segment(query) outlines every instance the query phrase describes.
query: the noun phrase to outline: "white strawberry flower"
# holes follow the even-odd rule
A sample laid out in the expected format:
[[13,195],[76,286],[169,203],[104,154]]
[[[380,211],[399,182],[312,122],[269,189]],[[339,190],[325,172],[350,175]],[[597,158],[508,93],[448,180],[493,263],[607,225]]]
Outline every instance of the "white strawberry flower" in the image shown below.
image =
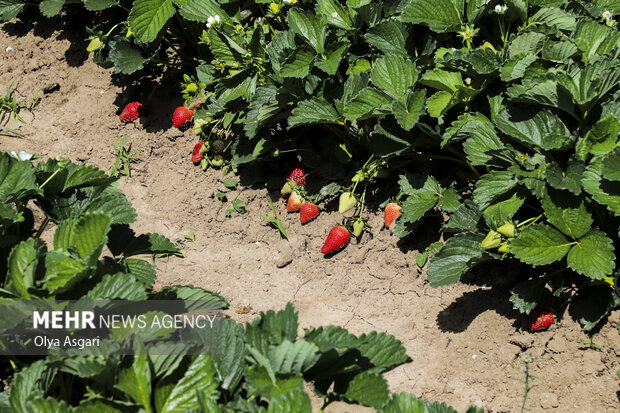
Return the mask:
[[496,5],[494,9],[495,13],[500,14],[505,14],[508,8],[508,6],[506,5],[498,5],[500,4]]
[[20,160],[25,161],[32,159],[33,155],[25,151],[20,151],[17,154],[15,150],[11,151],[11,155],[15,158]]
[[610,20],[612,17],[612,15],[610,11],[609,10],[605,10],[602,14],[602,17],[606,19],[606,20]]
[[293,5],[294,4],[298,1],[296,0],[283,0],[284,3],[287,4]]
[[217,24],[219,24],[221,20],[219,15],[214,15],[216,16],[210,16],[208,17],[206,27],[209,28],[214,25]]

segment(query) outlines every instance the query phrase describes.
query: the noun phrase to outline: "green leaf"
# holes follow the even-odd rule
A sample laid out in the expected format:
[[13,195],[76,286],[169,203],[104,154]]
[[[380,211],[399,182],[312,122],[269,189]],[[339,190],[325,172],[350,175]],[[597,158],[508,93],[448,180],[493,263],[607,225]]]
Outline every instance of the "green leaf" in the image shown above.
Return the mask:
[[52,251],[47,254],[45,258],[45,264],[47,272],[43,280],[44,287],[51,293],[59,293],[68,291],[76,284],[88,276],[89,268],[79,261],[72,257],[61,249],[60,251]]
[[42,394],[34,397],[29,401],[28,405],[30,413],[70,413],[71,411],[64,400],[58,400],[54,398],[50,397],[45,398]]
[[461,205],[460,201],[460,197],[458,193],[455,189],[449,188],[447,189],[443,189],[438,200],[437,204],[441,209],[442,211],[449,212],[454,212],[459,209]]
[[376,60],[372,68],[371,77],[373,84],[384,91],[394,99],[402,102],[407,91],[414,86],[417,81],[419,73],[416,67],[410,60],[400,56],[391,54],[380,58]]
[[359,337],[358,342],[355,346],[360,352],[362,356],[368,359],[373,366],[372,371],[383,373],[412,360],[406,355],[406,350],[401,341],[397,340],[394,336],[384,333],[373,332],[367,334],[363,334]]
[[456,283],[464,273],[478,263],[486,259],[484,256],[485,250],[481,247],[481,243],[484,237],[483,235],[471,233],[460,233],[448,239],[445,246],[436,254],[432,257],[428,269],[428,275],[429,281],[432,287],[436,287],[448,285]]
[[482,176],[476,183],[476,188],[474,189],[473,196],[474,201],[482,211],[513,189],[517,185],[517,181],[512,173],[507,171],[493,171]]
[[577,241],[577,244],[572,247],[568,254],[567,260],[568,266],[580,274],[584,275],[592,279],[600,280],[604,277],[612,274],[615,267],[615,258],[613,242],[601,230],[592,230]]
[[139,301],[147,299],[147,295],[145,285],[137,281],[132,275],[120,273],[114,274],[107,274],[83,297],[88,300],[128,300]]
[[17,413],[32,413],[28,405],[28,401],[35,395],[39,394],[43,395],[41,382],[47,367],[44,360],[39,360],[25,367],[20,371],[15,373],[11,382],[10,404],[13,410]]
[[518,55],[537,55],[541,49],[545,35],[541,33],[535,32],[526,32],[521,34],[512,40],[509,45],[509,58],[511,59]]
[[586,135],[584,140],[579,143],[577,150],[581,159],[585,158],[584,154],[585,152],[597,155],[603,155],[608,153],[615,149],[620,135],[620,123],[614,115],[608,115],[598,121]]
[[192,21],[206,23],[209,17],[219,15],[223,22],[229,20],[227,13],[222,9],[216,0],[186,0],[178,11],[184,19]]
[[378,409],[385,405],[389,398],[389,390],[387,382],[383,376],[379,374],[370,372],[364,372],[355,376],[348,385],[347,390],[341,395],[347,399],[360,404]]
[[557,28],[559,30],[573,31],[576,27],[576,19],[569,13],[557,7],[543,7],[530,18],[529,23],[532,24],[538,23]]
[[375,47],[385,54],[387,55],[394,54],[400,54],[406,56],[407,53],[405,48],[408,36],[408,31],[404,24],[396,20],[388,20],[370,29],[364,36],[364,38],[368,44]]
[[[111,221],[109,215],[99,212],[84,215],[78,219],[73,227],[73,231],[72,240],[76,247],[78,252],[82,258],[86,258],[91,254],[99,250],[105,244],[107,240],[106,236],[110,229]],[[99,253],[98,251],[97,258]]]
[[28,289],[34,286],[36,268],[38,263],[38,256],[34,237],[21,242],[12,249],[8,258],[8,270],[5,288],[18,294],[23,297],[30,297]]
[[490,165],[495,156],[494,153],[499,150],[505,147],[502,141],[498,136],[491,123],[486,123],[481,123],[476,127],[470,128],[470,136],[463,145],[463,149],[472,165]]
[[442,66],[449,69],[456,70],[471,76],[484,75],[488,75],[492,74],[498,70],[500,66],[500,60],[497,54],[489,48],[478,48],[471,50],[464,49],[462,50],[450,50],[443,55]]
[[116,73],[131,74],[144,68],[144,64],[150,59],[144,56],[142,51],[135,45],[130,42],[119,37],[115,37],[109,44],[110,49],[109,58],[113,62]]
[[617,216],[620,215],[620,189],[610,183],[616,181],[609,181],[605,182],[602,177],[603,163],[603,158],[597,158],[587,168],[583,175],[582,183],[584,190],[588,193],[599,203],[607,206],[608,209]]
[[326,34],[326,18],[322,15],[318,15],[304,11],[299,8],[290,8],[288,15],[288,21],[291,28],[295,33],[301,37],[313,47],[317,53],[322,54],[326,50],[324,49]]
[[575,196],[569,195],[562,191],[551,191],[542,198],[542,205],[548,221],[566,235],[574,239],[578,239],[589,231],[594,221],[593,217],[588,211],[583,200]]
[[319,350],[317,346],[303,339],[299,339],[294,342],[287,340],[282,341],[281,343],[269,350],[268,357],[274,372],[282,374],[297,373],[303,373],[314,365],[320,357]]
[[298,319],[298,314],[292,304],[289,302],[284,310],[276,312],[270,310],[265,313],[261,312],[260,317],[255,319],[250,323],[246,324],[245,332],[246,334],[246,342],[257,349],[260,353],[267,354],[269,345],[277,345],[286,340],[293,342],[297,338]]
[[404,104],[399,101],[394,101],[392,108],[395,116],[399,124],[404,130],[409,131],[417,124],[419,117],[425,113],[426,90],[418,90],[414,92],[408,91],[404,99],[407,102]]
[[305,46],[298,49],[289,56],[285,61],[280,71],[280,75],[285,78],[289,77],[300,78],[306,77],[309,73],[316,56],[316,52],[309,47]]
[[521,261],[534,266],[550,264],[560,260],[567,254],[572,244],[560,232],[553,228],[543,224],[535,224],[526,228],[515,238],[511,244],[511,252]]
[[0,0],[0,20],[7,21],[11,20],[22,12],[26,5],[26,2],[21,0]]
[[520,54],[515,56],[511,59],[506,62],[502,68],[501,73],[501,77],[504,82],[508,82],[522,78],[526,73],[527,69],[537,60],[537,56],[533,54]]
[[547,181],[553,188],[561,190],[568,190],[578,196],[582,190],[581,182],[583,174],[585,170],[585,165],[573,157],[569,159],[565,172],[557,163],[553,162],[546,169],[546,175]]
[[112,7],[118,4],[119,3],[115,0],[84,0],[84,5],[87,10],[92,11],[99,11],[107,9]]
[[[401,393],[392,395],[392,399],[378,413],[431,413],[431,411],[422,400],[416,398],[413,394]],[[446,410],[446,413],[450,412]]]
[[108,176],[105,172],[94,166],[81,165],[74,168],[69,169],[62,191],[65,192],[71,189],[87,186],[107,185],[108,184],[115,181],[115,178]]
[[511,291],[511,295],[510,300],[513,304],[513,308],[524,314],[529,314],[535,308],[537,304],[541,302],[547,290],[545,288],[547,282],[545,278],[539,277],[519,283]]
[[420,83],[433,88],[448,92],[452,94],[457,91],[458,88],[464,86],[461,73],[456,72],[452,72],[440,69],[434,69],[426,72],[421,78]]
[[171,0],[135,0],[128,17],[128,22],[131,29],[134,32],[135,40],[141,43],[149,43],[154,41],[166,23],[176,12]]
[[602,162],[602,177],[608,180],[620,181],[620,148],[617,148],[605,156]]
[[315,66],[330,75],[334,76],[337,72],[341,62],[346,53],[347,49],[351,46],[349,42],[340,41],[328,45],[324,56],[317,55],[314,62]]
[[316,9],[318,13],[322,13],[327,20],[328,24],[346,30],[351,30],[353,25],[350,15],[346,8],[341,5],[338,1],[332,0],[318,0]]
[[196,395],[199,392],[203,394],[205,398],[215,400],[219,399],[218,382],[216,376],[216,372],[212,357],[207,355],[197,355],[188,368],[180,378],[172,376],[168,376],[157,384],[154,397],[156,410],[158,412],[177,413],[183,413],[199,408],[199,401]]
[[303,389],[299,388],[282,394],[278,397],[271,398],[267,411],[267,413],[287,413],[291,412],[302,413],[312,413],[312,404],[309,396]]
[[120,369],[117,378],[117,382],[115,388],[125,393],[135,402],[145,408],[147,412],[152,412],[151,403],[151,370],[146,355],[134,355],[133,362],[130,366]]
[[512,221],[512,219],[516,213],[521,207],[524,204],[525,198],[522,193],[516,192],[512,197],[504,201],[499,202],[490,206],[484,210],[483,215],[486,222],[489,227],[495,230],[506,222]]
[[442,226],[442,231],[447,232],[477,232],[479,229],[481,214],[475,203],[471,200],[466,200],[459,208],[458,210],[451,214],[448,222]]
[[614,39],[617,34],[614,30],[591,20],[585,19],[578,24],[573,36],[573,41],[583,53],[583,61],[586,62],[590,61],[595,54],[600,50],[604,53],[607,39]]
[[579,51],[577,47],[574,43],[569,40],[565,40],[555,41],[547,40],[543,48],[542,53],[542,58],[548,60],[559,63],[563,63],[575,55]]
[[130,274],[138,281],[148,288],[152,287],[156,279],[156,274],[155,267],[150,263],[146,261],[141,259],[128,258],[124,261]]
[[43,0],[39,5],[39,9],[44,16],[49,18],[55,16],[59,14],[62,8],[65,3],[65,0]]
[[400,17],[402,21],[411,23],[422,24],[429,26],[431,30],[440,33],[459,30],[464,24],[463,14],[464,6],[463,0],[438,0],[431,2],[424,0],[411,0],[407,5]]
[[222,353],[214,355],[215,367],[217,371],[219,380],[223,389],[233,392],[241,381],[245,373],[247,365],[246,361],[246,350],[244,337],[243,326],[231,320],[223,319],[221,322],[221,333],[222,341],[221,345]]
[[0,198],[3,202],[8,203],[13,202],[19,199],[33,195],[37,188],[35,180],[34,169],[31,163],[27,161],[20,161],[13,158],[5,152],[0,152]]
[[292,115],[288,118],[289,128],[292,128],[297,126],[315,123],[321,123],[325,122],[330,123],[334,123],[338,121],[340,117],[338,113],[330,103],[323,99],[319,98],[312,98],[314,99],[299,102],[298,106],[292,110]]
[[502,132],[521,142],[539,147],[545,150],[552,150],[561,148],[570,142],[570,131],[558,116],[549,110],[527,109],[520,106],[515,106],[501,112],[495,117],[494,122]]
[[419,252],[416,256],[416,263],[421,270],[425,265],[428,260],[428,253],[424,252],[420,253]]
[[392,99],[382,92],[370,87],[366,87],[359,92],[344,108],[344,115],[347,120],[356,120],[365,116],[384,105],[392,104]]

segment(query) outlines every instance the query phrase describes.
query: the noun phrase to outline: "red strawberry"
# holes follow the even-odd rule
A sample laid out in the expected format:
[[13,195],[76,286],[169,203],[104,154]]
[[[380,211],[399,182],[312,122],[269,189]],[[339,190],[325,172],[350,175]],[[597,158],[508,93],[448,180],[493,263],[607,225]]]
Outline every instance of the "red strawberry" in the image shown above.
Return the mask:
[[300,221],[303,225],[314,219],[319,215],[319,211],[318,207],[314,204],[310,202],[307,202],[302,205],[300,213]]
[[138,102],[132,102],[127,104],[120,115],[120,119],[122,122],[129,123],[133,122],[137,119],[144,114],[144,108],[142,104]]
[[339,250],[345,247],[349,242],[350,238],[350,234],[347,228],[343,226],[337,225],[331,229],[325,242],[321,250],[322,254],[329,254]]
[[530,315],[529,325],[530,331],[539,331],[548,329],[553,323],[554,325],[555,318],[553,310],[549,307],[545,305],[537,305]]
[[303,204],[303,201],[301,197],[297,192],[292,192],[288,200],[287,207],[287,211],[290,212],[295,212],[300,210]]
[[389,228],[396,219],[402,215],[402,211],[400,206],[396,203],[390,203],[386,205],[384,212],[384,216],[385,226]]
[[191,111],[186,107],[181,106],[175,109],[173,116],[173,126],[179,128],[187,124],[191,119],[193,115]]
[[287,177],[287,181],[294,181],[298,186],[302,186],[306,183],[306,179],[305,172],[299,167],[297,167],[290,171],[290,172]]
[[195,164],[199,163],[203,155],[201,152],[201,149],[204,144],[204,142],[200,140],[195,146],[192,153],[192,162]]

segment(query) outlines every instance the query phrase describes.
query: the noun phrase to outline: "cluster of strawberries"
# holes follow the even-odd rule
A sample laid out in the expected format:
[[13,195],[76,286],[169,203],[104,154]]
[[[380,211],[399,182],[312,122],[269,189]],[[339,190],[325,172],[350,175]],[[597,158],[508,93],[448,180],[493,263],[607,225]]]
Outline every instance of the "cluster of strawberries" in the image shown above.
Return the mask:
[[[139,102],[132,102],[126,105],[119,117],[122,122],[127,123],[133,122],[145,114],[144,106]],[[188,124],[191,120],[194,114],[189,108],[182,106],[176,108],[173,114],[173,126],[179,128]]]
[[[301,167],[295,167],[286,177],[286,181],[281,190],[281,196],[288,197],[287,204],[287,212],[300,212],[300,223],[305,224],[315,219],[319,214],[319,208],[315,203],[305,200],[300,193],[301,188],[306,184],[307,179],[307,175]],[[332,254],[346,247],[350,241],[351,237],[351,233],[347,227],[343,225],[335,225],[330,231],[321,250],[323,254]],[[402,215],[401,207],[395,203],[390,203],[385,207],[384,214],[385,227],[390,227],[397,218]],[[351,209],[341,206],[340,211]],[[341,204],[343,200],[341,196]]]

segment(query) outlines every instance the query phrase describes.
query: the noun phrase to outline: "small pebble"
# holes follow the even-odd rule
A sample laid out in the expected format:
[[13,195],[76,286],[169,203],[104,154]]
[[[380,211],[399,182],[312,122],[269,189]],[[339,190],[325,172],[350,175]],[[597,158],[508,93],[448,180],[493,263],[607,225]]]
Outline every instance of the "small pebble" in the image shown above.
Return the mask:
[[14,50],[13,49],[11,46],[8,46],[5,50],[6,52],[10,52]]

